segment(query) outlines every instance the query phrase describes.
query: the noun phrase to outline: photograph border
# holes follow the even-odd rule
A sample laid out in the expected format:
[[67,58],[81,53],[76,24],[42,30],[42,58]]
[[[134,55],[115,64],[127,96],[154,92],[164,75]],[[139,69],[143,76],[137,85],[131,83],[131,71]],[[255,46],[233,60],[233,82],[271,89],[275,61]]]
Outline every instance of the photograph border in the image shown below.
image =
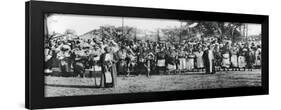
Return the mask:
[[[261,95],[269,94],[269,80],[268,76],[269,72],[268,67],[269,67],[268,60],[268,39],[269,35],[268,32],[269,16],[267,15],[239,14],[214,12],[190,11],[184,10],[164,9],[118,6],[100,5],[84,4],[72,3],[54,2],[32,1],[28,1],[26,4],[26,14],[25,18],[26,22],[26,38],[25,53],[26,83],[25,81],[26,89],[26,98],[25,107],[29,109],[50,108],[64,107],[85,106],[97,105],[114,104],[135,103],[144,102],[167,101],[175,100],[194,99],[208,98],[227,97],[238,96]],[[257,23],[262,25],[262,87],[246,87],[224,88],[213,89],[195,90],[168,91],[160,92],[131,93],[117,94],[90,95],[84,96],[49,97],[45,97],[44,92],[44,44],[44,13],[56,13],[69,14],[86,15],[107,16],[126,17],[149,18],[174,19],[183,20],[194,20],[217,21],[230,22],[253,23]]]

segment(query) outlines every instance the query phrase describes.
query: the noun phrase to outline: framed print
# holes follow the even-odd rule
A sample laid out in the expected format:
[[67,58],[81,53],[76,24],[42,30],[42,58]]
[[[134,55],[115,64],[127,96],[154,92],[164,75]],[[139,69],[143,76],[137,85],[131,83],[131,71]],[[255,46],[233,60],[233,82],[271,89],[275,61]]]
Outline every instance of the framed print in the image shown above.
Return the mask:
[[179,10],[98,5],[69,3],[29,1],[26,4],[26,108],[31,109],[62,107],[115,104],[145,102],[209,98],[268,94],[268,15],[237,14],[231,13],[207,12]]

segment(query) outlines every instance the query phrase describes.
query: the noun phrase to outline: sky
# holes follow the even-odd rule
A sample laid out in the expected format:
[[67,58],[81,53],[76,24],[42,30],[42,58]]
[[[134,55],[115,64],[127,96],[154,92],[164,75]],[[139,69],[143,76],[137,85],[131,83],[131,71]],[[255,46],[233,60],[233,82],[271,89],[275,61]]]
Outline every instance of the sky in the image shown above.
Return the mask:
[[[47,24],[49,33],[57,32],[58,33],[64,33],[66,29],[70,29],[75,30],[77,35],[81,35],[94,29],[98,29],[100,25],[101,26],[108,25],[118,26],[122,26],[122,17],[101,16],[86,15],[82,15],[62,14],[53,14],[47,18]],[[180,22],[176,20],[161,19],[143,18],[132,18],[124,17],[124,24],[125,26],[129,26],[136,27],[141,30],[154,31],[160,28],[167,28],[178,27],[180,26]],[[261,25],[259,24],[249,24],[248,27],[248,35],[256,35],[261,33]]]

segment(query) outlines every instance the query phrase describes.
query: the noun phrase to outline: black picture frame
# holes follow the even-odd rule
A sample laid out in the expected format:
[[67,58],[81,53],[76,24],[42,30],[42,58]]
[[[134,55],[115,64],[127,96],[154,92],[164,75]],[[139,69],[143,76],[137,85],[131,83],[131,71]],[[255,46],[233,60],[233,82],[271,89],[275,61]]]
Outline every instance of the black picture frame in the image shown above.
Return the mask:
[[[26,89],[25,94],[26,92],[26,108],[31,109],[47,108],[64,107],[85,106],[97,105],[112,104],[134,103],[141,102],[168,101],[172,100],[195,99],[205,98],[228,97],[237,96],[260,95],[269,94],[269,79],[268,77],[269,73],[268,66],[269,68],[268,59],[268,30],[269,15],[263,15],[239,14],[229,13],[209,12],[178,10],[149,8],[113,6],[85,4],[69,3],[53,2],[29,1],[26,4],[26,52]],[[226,88],[215,89],[199,90],[172,91],[166,92],[133,93],[123,94],[94,95],[88,96],[51,97],[44,97],[44,55],[43,39],[44,33],[44,12],[62,13],[69,14],[90,15],[113,16],[138,17],[139,18],[153,18],[176,19],[201,20],[217,21],[257,23],[262,25],[262,60],[263,58],[262,67],[262,87],[248,87]]]

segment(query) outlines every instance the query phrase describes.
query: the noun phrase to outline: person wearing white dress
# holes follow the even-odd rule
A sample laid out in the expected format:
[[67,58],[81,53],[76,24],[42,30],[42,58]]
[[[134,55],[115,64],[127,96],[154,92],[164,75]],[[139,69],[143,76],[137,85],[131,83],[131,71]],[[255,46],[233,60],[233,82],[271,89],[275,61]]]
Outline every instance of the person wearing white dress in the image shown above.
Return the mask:
[[180,74],[181,72],[182,71],[185,69],[186,69],[186,51],[185,53],[184,48],[181,48],[181,49],[178,54],[179,63],[178,67]]
[[237,70],[238,66],[238,55],[237,57],[238,52],[238,48],[235,46],[233,47],[232,47],[230,51],[231,55],[231,59],[229,60],[231,60],[231,64],[232,70]]
[[257,67],[260,67],[261,65],[261,50],[260,46],[257,46],[257,48],[255,52],[255,64],[253,64]]
[[225,70],[229,70],[230,64],[231,64],[230,61],[230,45],[228,41],[224,46],[222,52],[222,65],[221,65],[224,70],[227,69]]
[[242,67],[245,71],[246,69],[246,54],[248,50],[248,49],[242,46],[242,48],[240,48],[239,53],[238,59],[238,63],[239,71]]
[[194,68],[194,62],[195,56],[192,52],[192,50],[189,50],[187,57],[187,63],[186,64],[187,68],[186,66],[187,71],[192,71]]
[[196,69],[203,69],[204,68],[203,57],[203,53],[204,53],[200,47],[198,50],[194,52],[196,59],[196,67],[195,65]]

